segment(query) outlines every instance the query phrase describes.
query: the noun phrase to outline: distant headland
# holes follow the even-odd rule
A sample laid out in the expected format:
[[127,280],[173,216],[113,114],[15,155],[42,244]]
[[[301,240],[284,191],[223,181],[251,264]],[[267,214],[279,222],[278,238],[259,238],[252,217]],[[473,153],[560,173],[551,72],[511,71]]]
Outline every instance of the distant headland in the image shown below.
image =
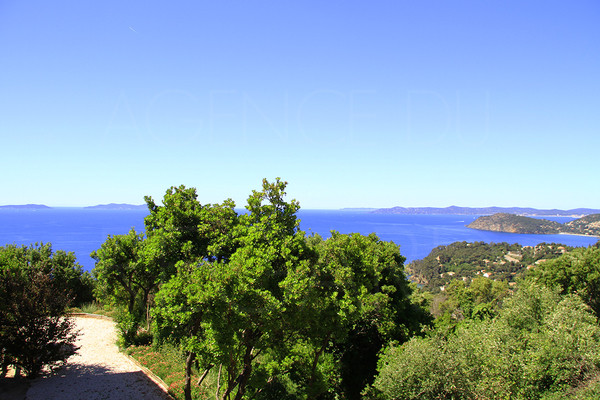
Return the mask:
[[467,226],[468,228],[499,232],[530,234],[570,234],[590,236],[600,236],[600,214],[592,214],[565,223],[561,223],[544,219],[539,219],[523,216],[505,213],[499,213],[488,216],[483,216],[478,218]]
[[87,209],[110,210],[147,210],[147,205],[136,205],[121,203],[111,203],[109,204],[105,204],[83,207]]
[[[91,206],[79,207],[72,207],[75,208],[91,209],[104,210],[147,210],[147,205],[137,205],[121,203],[112,203],[108,204],[103,204]],[[40,204],[25,204],[23,205],[0,205],[0,209],[11,210],[39,210],[46,209],[65,208],[63,207],[51,207],[46,205]]]
[[403,207],[383,208],[372,211],[373,213],[390,214],[419,215],[490,215],[499,213],[514,214],[525,216],[581,216],[600,213],[600,209],[579,208],[567,210],[551,209],[541,209],[517,207],[488,207],[478,208],[452,206],[444,208],[426,207]]
[[10,209],[29,210],[48,209],[52,207],[50,207],[42,204],[27,204],[23,205],[4,205],[0,206],[0,209]]

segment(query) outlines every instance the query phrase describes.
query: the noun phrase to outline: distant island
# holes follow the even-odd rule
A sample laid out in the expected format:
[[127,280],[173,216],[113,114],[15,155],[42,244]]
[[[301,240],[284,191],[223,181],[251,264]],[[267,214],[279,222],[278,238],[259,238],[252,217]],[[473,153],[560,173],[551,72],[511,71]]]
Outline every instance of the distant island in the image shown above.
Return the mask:
[[451,206],[446,208],[426,207],[403,207],[383,208],[372,211],[373,213],[388,214],[421,215],[490,215],[500,213],[504,213],[531,216],[581,216],[600,213],[600,209],[579,208],[570,210],[548,209],[542,209],[515,207],[491,207],[475,208],[467,207]]
[[47,209],[51,208],[51,207],[41,204],[27,204],[23,205],[4,205],[0,206],[0,209],[11,209],[30,210]]
[[488,216],[483,216],[478,218],[466,227],[474,229],[501,232],[528,234],[573,234],[591,236],[600,236],[600,213],[587,215],[581,218],[568,222],[562,224],[554,221],[532,218],[524,216],[505,213],[498,213]]
[[111,203],[109,204],[105,204],[83,207],[86,209],[110,210],[147,210],[147,205],[135,205],[122,203],[116,204],[118,203]]

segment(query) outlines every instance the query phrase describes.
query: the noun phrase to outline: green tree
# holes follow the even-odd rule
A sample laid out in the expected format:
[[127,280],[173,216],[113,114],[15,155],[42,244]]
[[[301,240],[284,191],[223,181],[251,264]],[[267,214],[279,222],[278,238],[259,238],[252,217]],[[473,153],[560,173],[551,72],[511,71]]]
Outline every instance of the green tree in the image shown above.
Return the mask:
[[155,286],[157,278],[147,273],[147,268],[140,256],[144,238],[142,233],[138,234],[132,228],[128,234],[109,236],[99,249],[91,253],[91,257],[96,261],[93,273],[99,283],[100,296],[117,303],[123,302],[127,306],[127,310],[130,314],[134,313],[136,299],[142,289],[149,291],[151,287]]
[[[214,257],[212,263],[208,257],[200,255],[194,263],[181,262],[178,266],[178,274],[162,288],[156,298],[155,316],[157,331],[160,338],[176,341],[187,352],[188,370],[191,362],[196,358],[205,370],[210,370],[213,365],[218,365],[216,396],[224,399],[232,396],[236,399],[241,399],[249,389],[258,391],[260,386],[251,380],[256,377],[257,357],[271,349],[282,345],[289,330],[280,282],[287,277],[287,267],[294,264],[303,257],[305,247],[302,233],[298,231],[295,213],[298,207],[296,202],[286,203],[283,198],[286,183],[279,180],[273,183],[263,180],[263,191],[254,191],[248,200],[248,214],[241,215],[233,233],[227,229],[221,231],[227,238],[217,235],[210,241],[204,241],[205,248],[236,249],[231,256]],[[216,243],[234,243],[234,246],[212,246]],[[197,226],[202,226],[205,221],[197,221]],[[186,384],[186,397],[190,390]]]
[[149,304],[149,297],[157,288],[160,282],[160,271],[153,262],[148,262],[144,255],[146,244],[143,233],[137,233],[132,228],[128,234],[122,235],[109,236],[99,249],[90,254],[96,261],[95,267],[92,271],[97,280],[97,296],[117,306],[124,306],[126,310],[121,310],[117,317],[118,325],[126,344],[130,343],[137,334],[140,325],[144,318],[148,316]]
[[183,185],[178,187],[171,187],[165,194],[162,201],[162,205],[157,205],[150,196],[145,197],[150,213],[145,219],[146,235],[150,244],[146,256],[150,262],[161,266],[164,281],[176,273],[175,266],[179,261],[190,262],[200,259],[214,260],[227,259],[236,248],[234,231],[238,216],[234,209],[235,203],[229,199],[220,204],[213,204],[203,205],[197,200],[196,188],[187,188]]
[[[377,354],[390,341],[404,342],[416,332],[420,331],[422,324],[430,322],[423,309],[411,301],[412,290],[404,274],[403,261],[398,246],[391,242],[383,242],[374,233],[367,236],[358,234],[344,235],[334,231],[330,238],[317,244],[316,248],[319,258],[316,273],[320,281],[314,286],[319,292],[309,297],[318,308],[306,337],[319,340],[314,345],[317,355],[327,351],[334,352],[340,361],[341,389],[348,399],[359,398],[363,388],[371,382],[376,372]],[[311,305],[302,305],[308,309]]]

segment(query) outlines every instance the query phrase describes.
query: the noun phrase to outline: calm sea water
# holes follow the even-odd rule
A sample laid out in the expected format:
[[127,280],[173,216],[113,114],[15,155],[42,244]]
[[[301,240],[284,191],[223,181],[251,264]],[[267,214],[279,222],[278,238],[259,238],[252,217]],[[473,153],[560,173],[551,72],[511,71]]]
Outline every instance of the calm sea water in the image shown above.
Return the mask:
[[[407,262],[427,256],[432,249],[440,245],[446,245],[456,241],[474,241],[518,243],[524,245],[535,245],[542,242],[554,242],[574,246],[587,246],[597,242],[598,238],[567,235],[530,235],[488,232],[469,229],[465,227],[478,216],[448,215],[401,215],[373,214],[365,212],[321,210],[299,210],[300,228],[308,233],[317,233],[327,238],[331,229],[343,233],[355,232],[366,234],[374,232],[383,240],[392,241],[399,245],[403,256],[407,257]],[[148,211],[116,210],[99,210],[79,208],[54,208],[39,210],[0,210],[0,245],[12,244],[27,245],[37,242],[52,243],[54,250],[74,251],[79,263],[88,271],[94,267],[94,262],[89,255],[103,243],[108,235],[126,234],[133,226],[140,233],[144,228],[143,220]],[[567,222],[570,218],[550,218],[560,222]]]

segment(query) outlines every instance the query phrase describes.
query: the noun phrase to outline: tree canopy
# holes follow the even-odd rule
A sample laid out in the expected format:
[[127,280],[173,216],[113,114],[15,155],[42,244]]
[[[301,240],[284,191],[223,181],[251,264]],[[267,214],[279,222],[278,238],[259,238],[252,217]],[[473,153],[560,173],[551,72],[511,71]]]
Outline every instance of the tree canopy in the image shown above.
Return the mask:
[[[177,264],[177,274],[160,288],[153,311],[158,340],[175,342],[186,352],[188,379],[185,392],[189,397],[189,371],[195,361],[206,373],[213,372],[212,389],[217,398],[228,399],[281,397],[322,399],[335,398],[340,391],[355,395],[371,380],[375,372],[377,352],[390,340],[404,341],[426,321],[425,313],[409,299],[411,291],[403,271],[403,258],[395,244],[381,241],[374,235],[342,235],[333,231],[332,238],[308,237],[300,230],[296,215],[299,203],[285,200],[286,183],[278,179],[274,182],[263,181],[262,190],[252,192],[248,199],[247,212],[236,217],[228,211],[234,207],[209,207],[208,220],[197,221],[199,226],[211,224],[211,212],[226,212],[228,225],[206,240],[205,248],[228,249],[219,257],[209,251],[195,259],[181,259]],[[354,365],[359,361],[365,361],[364,365]]]

